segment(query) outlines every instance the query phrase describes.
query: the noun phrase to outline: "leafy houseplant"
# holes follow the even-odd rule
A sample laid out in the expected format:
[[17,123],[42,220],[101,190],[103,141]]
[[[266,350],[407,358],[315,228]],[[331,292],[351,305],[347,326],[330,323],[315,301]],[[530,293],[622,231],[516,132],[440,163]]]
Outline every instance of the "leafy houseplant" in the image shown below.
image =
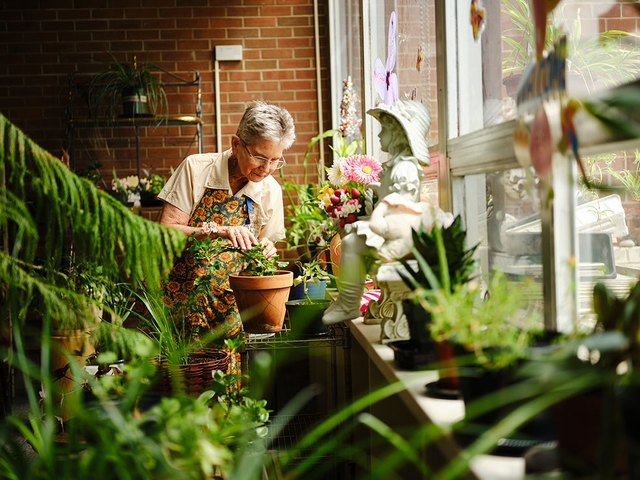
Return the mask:
[[327,265],[325,261],[317,257],[308,262],[295,261],[299,274],[294,277],[293,284],[286,306],[289,317],[292,334],[311,335],[324,334],[328,332],[327,326],[322,323],[322,315],[331,302],[326,297],[326,290],[327,282],[335,277],[327,271]]
[[335,276],[328,272],[326,262],[316,256],[310,262],[304,262],[299,260],[295,262],[299,273],[293,280],[293,286],[290,297],[290,300],[304,299],[309,300],[325,299],[326,283]]
[[[509,395],[500,396],[504,389],[518,382],[514,372],[528,357],[535,340],[543,332],[543,322],[531,311],[523,307],[522,297],[513,295],[513,284],[499,273],[494,273],[486,286],[486,293],[477,279],[470,279],[469,275],[473,271],[470,257],[465,259],[462,270],[450,272],[443,232],[438,228],[433,228],[439,276],[414,244],[412,251],[418,263],[420,274],[426,280],[428,288],[424,288],[415,281],[417,274],[413,273],[414,284],[418,286],[411,296],[430,316],[427,326],[431,338],[436,342],[446,342],[453,346],[459,389],[467,409],[468,417],[458,433],[462,441],[466,441],[498,422],[500,418],[515,408]],[[546,416],[540,416],[524,426],[513,435],[520,439],[540,437],[533,441],[549,440],[552,436],[549,420]],[[486,409],[486,396],[492,393],[494,409],[481,415],[476,412]],[[458,283],[451,283],[451,272]],[[420,237],[420,232],[415,232],[414,237]],[[459,234],[459,226],[454,229]]]
[[[226,253],[235,255],[242,264],[239,274],[229,274],[229,282],[234,294],[245,332],[252,333],[273,333],[281,331],[286,311],[285,305],[293,280],[293,272],[282,270],[289,263],[280,261],[277,255],[269,258],[265,255],[263,246],[259,244],[245,250],[234,248],[228,240],[220,238],[212,239],[207,237],[197,240],[193,234],[190,238],[191,243],[188,248],[196,260],[208,260],[216,255]],[[213,272],[222,266],[220,261],[207,262],[207,273],[194,282],[197,289],[208,290],[210,281]]]
[[[430,362],[433,352],[438,344],[432,336],[428,326],[430,319],[429,313],[420,304],[419,299],[424,296],[431,295],[441,287],[446,293],[469,281],[476,272],[476,263],[474,255],[476,247],[466,248],[466,233],[462,227],[462,219],[458,215],[449,226],[434,226],[430,231],[424,226],[412,233],[413,243],[412,252],[418,268],[413,267],[407,259],[400,259],[405,271],[398,271],[408,287],[414,292],[413,297],[403,302],[403,309],[408,321],[411,339],[406,343],[395,345],[398,362],[413,368],[418,367]],[[455,387],[455,378],[450,381],[443,380],[439,383],[451,383]],[[442,242],[442,248],[437,247]]]
[[638,447],[640,440],[640,428],[638,407],[640,396],[640,380],[637,369],[640,359],[640,282],[636,282],[625,295],[617,294],[603,283],[596,284],[593,293],[593,305],[597,320],[592,331],[579,333],[575,338],[563,343],[538,363],[530,365],[523,373],[533,377],[546,379],[540,387],[549,397],[558,397],[553,405],[554,421],[558,435],[558,447],[561,467],[567,471],[578,474],[585,472],[596,473],[598,478],[611,478],[628,475],[635,476],[638,471]]
[[281,181],[288,200],[286,211],[287,229],[286,233],[287,247],[292,248],[298,248],[300,255],[300,259],[307,260],[314,254],[309,251],[326,248],[334,233],[332,224],[323,209],[319,206],[317,198],[323,178],[323,165],[317,164],[317,184],[309,183],[308,178],[309,157],[312,149],[316,143],[336,134],[337,130],[328,130],[317,136],[312,138],[306,149],[303,161],[303,177],[302,182],[293,182],[284,178],[283,170],[280,170]]
[[135,55],[132,62],[120,62],[110,51],[111,63],[108,68],[94,77],[91,82],[90,88],[93,112],[96,118],[105,118],[109,121],[117,116],[119,102],[122,101],[123,107],[123,113],[125,117],[131,117],[151,115],[157,115],[159,111],[167,111],[167,98],[166,93],[160,82],[153,72],[155,65],[145,62],[139,64]]
[[211,387],[212,373],[219,370],[226,373],[229,362],[229,354],[222,350],[205,348],[215,338],[199,337],[194,340],[185,327],[180,324],[180,319],[173,318],[166,306],[146,289],[143,287],[135,294],[145,307],[145,315],[138,315],[141,320],[141,331],[155,342],[158,352],[156,359],[160,367],[160,381],[155,390],[161,392],[177,392],[195,394],[199,394]]

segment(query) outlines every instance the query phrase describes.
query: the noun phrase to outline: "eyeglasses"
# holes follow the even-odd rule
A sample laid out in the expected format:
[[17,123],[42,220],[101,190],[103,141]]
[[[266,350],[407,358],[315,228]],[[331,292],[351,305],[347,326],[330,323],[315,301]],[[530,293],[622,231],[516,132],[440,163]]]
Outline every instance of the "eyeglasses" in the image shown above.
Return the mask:
[[248,149],[245,143],[241,140],[242,145],[248,154],[254,161],[254,162],[258,163],[262,166],[267,167],[275,167],[275,169],[279,169],[286,165],[286,161],[283,156],[277,160],[271,160],[259,155],[253,155]]

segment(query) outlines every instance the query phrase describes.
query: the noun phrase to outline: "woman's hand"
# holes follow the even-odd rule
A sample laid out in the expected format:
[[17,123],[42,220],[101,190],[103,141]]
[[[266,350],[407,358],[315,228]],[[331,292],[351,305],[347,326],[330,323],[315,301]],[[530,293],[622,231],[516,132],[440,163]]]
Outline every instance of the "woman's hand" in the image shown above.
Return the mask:
[[268,259],[269,258],[270,258],[277,254],[277,250],[272,241],[265,237],[264,237],[260,239],[260,243],[264,246],[264,252]]
[[229,239],[234,247],[244,250],[252,248],[253,245],[257,245],[259,242],[253,233],[245,226],[219,226],[216,236]]

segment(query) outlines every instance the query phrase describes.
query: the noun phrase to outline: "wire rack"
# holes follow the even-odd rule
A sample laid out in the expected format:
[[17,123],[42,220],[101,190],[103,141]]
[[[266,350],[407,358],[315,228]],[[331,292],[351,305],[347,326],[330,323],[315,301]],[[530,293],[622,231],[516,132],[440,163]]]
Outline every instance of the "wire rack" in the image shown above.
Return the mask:
[[298,348],[321,347],[342,346],[348,349],[348,326],[344,323],[335,324],[328,327],[328,332],[324,334],[300,336],[291,331],[287,318],[281,331],[273,334],[255,334],[243,333],[244,350],[265,350],[279,348]]
[[268,449],[280,452],[290,450],[293,454],[295,458],[305,458],[313,453],[317,454],[318,448],[331,433],[326,434],[313,443],[305,446],[305,448],[300,450],[295,449],[299,441],[303,439],[311,430],[329,417],[329,415],[315,414],[300,414],[295,416],[279,415],[271,418],[269,422],[269,430],[274,436],[271,440]]

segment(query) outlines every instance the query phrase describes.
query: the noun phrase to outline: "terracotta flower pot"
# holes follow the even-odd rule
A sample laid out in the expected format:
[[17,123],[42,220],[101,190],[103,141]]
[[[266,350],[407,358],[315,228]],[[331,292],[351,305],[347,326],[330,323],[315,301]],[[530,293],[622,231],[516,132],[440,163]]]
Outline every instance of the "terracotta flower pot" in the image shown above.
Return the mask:
[[293,272],[281,270],[272,276],[229,275],[230,286],[233,291],[243,324],[244,331],[248,333],[272,333],[279,332],[282,328],[286,311],[286,304],[293,281]]

